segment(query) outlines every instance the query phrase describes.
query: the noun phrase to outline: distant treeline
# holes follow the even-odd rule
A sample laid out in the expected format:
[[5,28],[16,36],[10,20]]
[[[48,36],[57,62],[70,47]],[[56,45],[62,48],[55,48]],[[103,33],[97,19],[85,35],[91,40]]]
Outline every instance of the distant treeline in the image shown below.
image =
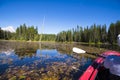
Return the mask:
[[107,25],[99,25],[93,24],[92,26],[88,26],[83,28],[82,26],[78,26],[75,28],[65,31],[60,32],[56,35],[54,34],[38,34],[38,28],[34,26],[28,26],[25,24],[21,25],[17,28],[15,33],[13,33],[6,31],[1,30],[1,27],[0,30],[0,39],[11,40],[23,40],[30,41],[28,40],[35,41],[40,41],[38,40],[45,41],[50,41],[65,42],[80,42],[95,43],[100,43],[98,42],[107,43],[113,44],[116,43],[117,39],[117,35],[120,34],[120,21],[115,22],[117,23],[111,23],[109,27],[108,26],[108,30],[106,26]]
[[115,22],[117,23],[111,23],[108,29],[108,31],[106,25],[97,25],[95,24],[89,27],[90,26],[88,26],[84,28],[81,26],[77,26],[77,27],[67,31],[63,31],[57,34],[56,41],[61,42],[67,42],[65,41],[70,42],[81,42],[98,43],[100,42],[105,43],[109,43],[113,44],[116,43],[117,39],[117,35],[120,34],[120,21]]
[[15,34],[7,31],[3,31],[0,26],[0,39],[8,40],[9,39],[12,37],[12,34]]
[[55,41],[56,37],[56,35],[54,34],[38,34],[38,28],[34,26],[27,26],[26,24],[22,24],[24,25],[21,25],[17,28],[15,33],[12,33],[8,31],[5,31],[1,30],[1,27],[0,30],[0,39],[11,40],[20,40],[33,41],[39,41],[41,37],[41,41]]

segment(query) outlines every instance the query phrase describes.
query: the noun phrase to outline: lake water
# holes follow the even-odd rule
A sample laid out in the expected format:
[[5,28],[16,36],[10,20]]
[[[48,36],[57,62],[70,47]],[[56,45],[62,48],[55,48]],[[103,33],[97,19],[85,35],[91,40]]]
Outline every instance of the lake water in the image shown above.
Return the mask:
[[72,52],[72,48],[75,46],[79,47],[86,50],[87,51],[93,53],[93,52],[98,53],[100,53],[107,50],[101,48],[91,47],[83,45],[77,44],[71,44],[53,43],[41,43],[41,44],[37,42],[11,42],[3,41],[1,42],[0,43],[0,80],[9,80],[7,79],[14,80],[25,80],[23,79],[30,80],[75,80],[79,78],[86,69],[93,61],[96,57],[96,56],[85,54],[79,55],[75,53]]

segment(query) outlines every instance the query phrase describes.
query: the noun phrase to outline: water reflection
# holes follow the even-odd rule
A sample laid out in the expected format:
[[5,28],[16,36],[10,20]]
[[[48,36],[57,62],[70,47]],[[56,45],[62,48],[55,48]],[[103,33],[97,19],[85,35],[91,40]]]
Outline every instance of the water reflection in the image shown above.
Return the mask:
[[39,57],[47,57],[45,58],[50,57],[55,57],[61,55],[59,53],[57,54],[56,55],[57,51],[56,49],[50,50],[46,49],[42,50],[38,49],[36,52],[36,56]]
[[[55,44],[51,45],[50,46],[45,48],[44,46],[40,49],[37,48],[40,46],[36,46],[39,44],[33,43],[25,43],[21,44],[19,43],[15,43],[15,45],[18,44],[20,44],[21,45],[16,47],[13,45],[14,46],[10,47],[5,48],[5,45],[3,50],[0,50],[0,80],[4,79],[5,80],[9,79],[14,80],[29,79],[33,80],[40,79],[44,80],[45,79],[59,80],[60,79],[65,80],[69,79],[73,79],[73,80],[78,78],[83,72],[91,63],[92,61],[95,57],[90,57],[90,55],[78,55],[74,53],[72,53],[72,46],[74,45],[68,45],[70,44],[64,45],[59,45],[55,46]],[[51,43],[48,43],[44,45],[46,46]],[[32,45],[34,46],[29,46]],[[22,46],[23,44],[23,48]]]
[[[36,49],[36,53],[29,53],[30,54],[29,56],[27,51],[26,54],[22,55],[21,54],[23,51],[22,52],[18,51],[18,53],[15,53],[13,49],[13,51],[8,51],[0,53],[0,77],[1,75],[0,79],[10,79],[14,78],[17,79],[17,76],[19,80],[21,77],[28,78],[26,77],[33,79],[32,76],[34,76],[34,79],[43,78],[41,79],[47,78],[51,78],[51,76],[55,76],[52,78],[61,79],[59,78],[64,79],[62,78],[69,79],[74,77],[72,76],[75,72],[76,71],[80,70],[78,69],[80,65],[84,65],[87,61],[83,56],[81,59],[82,60],[79,60],[66,54],[62,54],[57,51],[56,49],[48,50],[49,49],[42,50],[38,49],[37,51]],[[48,76],[45,75],[47,74]],[[30,76],[32,77],[27,77]],[[22,58],[20,57],[22,56]],[[81,62],[82,61],[84,62]]]

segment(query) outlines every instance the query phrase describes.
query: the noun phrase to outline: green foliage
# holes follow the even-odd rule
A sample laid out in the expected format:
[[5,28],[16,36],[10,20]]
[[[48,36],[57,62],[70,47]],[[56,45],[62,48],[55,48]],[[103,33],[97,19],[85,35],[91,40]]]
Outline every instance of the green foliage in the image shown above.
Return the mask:
[[26,24],[21,25],[16,29],[16,33],[12,33],[8,31],[3,31],[0,27],[0,39],[8,40],[12,39],[13,40],[23,40],[30,41],[28,40],[33,41],[38,41],[40,40],[40,36],[42,41],[50,41],[65,42],[81,42],[96,43],[96,44],[99,43],[103,43],[110,42],[108,43],[113,44],[117,42],[116,39],[117,41],[117,35],[120,34],[120,21],[115,22],[117,23],[111,23],[108,29],[108,30],[107,32],[106,25],[98,25],[94,24],[91,26],[90,27],[88,26],[83,29],[82,27],[77,25],[77,27],[70,30],[59,32],[57,35],[53,34],[38,34],[38,28],[34,26],[26,26]]
[[26,24],[22,24],[24,25],[19,25],[21,26],[17,28],[16,31],[16,39],[19,40],[23,40],[30,41],[28,40],[33,41],[39,41],[40,39],[40,35],[42,35],[42,41],[55,41],[56,35],[52,34],[38,34],[38,30],[37,26],[36,28],[33,26],[26,26]]
[[55,41],[56,37],[56,35],[54,34],[43,34],[42,39],[42,41]]
[[36,37],[38,35],[37,26],[35,30],[34,26],[28,26],[27,28],[26,24],[22,24],[24,25],[19,25],[21,26],[17,28],[16,31],[16,40],[32,40],[33,41]]
[[114,44],[112,43],[116,43],[117,37],[119,33],[120,35],[120,21],[115,22],[117,23],[111,23],[108,31],[108,39],[109,43]]
[[60,42],[58,41],[63,42],[67,42],[65,41],[72,42],[73,40],[73,35],[71,30],[67,30],[69,31],[63,31],[58,34],[57,33],[56,41],[57,41]]
[[0,39],[2,39],[9,40],[12,36],[11,32],[7,31],[3,31],[0,27]]
[[[26,26],[26,24],[22,24],[24,25],[20,25],[18,28],[17,26],[16,33],[12,33],[5,31],[1,30],[1,27],[0,30],[0,39],[9,40],[9,39],[16,40],[20,40],[33,41],[39,41],[40,40],[40,36],[41,34],[38,34],[38,28],[36,27],[35,29],[35,26]],[[56,35],[54,34],[42,34],[42,42],[43,41],[55,41],[56,37]]]
[[79,42],[80,42],[97,43],[95,44],[100,43],[102,43],[100,42],[104,43],[108,42],[112,44],[115,43],[116,43],[118,33],[119,35],[120,33],[120,21],[118,21],[114,24],[115,23],[111,23],[109,28],[107,32],[106,25],[97,25],[95,24],[89,27],[88,26],[83,29],[82,28],[82,27],[77,26],[77,28],[73,28],[72,30],[64,31],[61,32],[57,34],[56,41],[61,42],[67,42],[65,41],[72,42],[70,41]]

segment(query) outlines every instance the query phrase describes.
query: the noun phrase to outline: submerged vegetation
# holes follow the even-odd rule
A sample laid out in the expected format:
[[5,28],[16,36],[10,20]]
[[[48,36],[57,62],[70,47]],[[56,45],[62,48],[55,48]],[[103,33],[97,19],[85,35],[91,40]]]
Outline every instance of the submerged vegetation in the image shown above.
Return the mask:
[[[83,55],[72,54],[71,48],[77,44],[62,44],[58,43],[54,44],[48,43],[42,43],[41,49],[39,49],[39,45],[38,42],[30,42],[32,43],[26,42],[19,42],[15,41],[11,42],[7,41],[0,41],[1,46],[4,42],[4,44],[0,49],[0,80],[38,80],[76,80],[79,78],[80,74],[82,74],[84,71],[92,61],[93,59],[94,61],[95,56]],[[86,45],[85,47],[81,45],[81,46],[79,45],[78,47],[81,47],[88,51],[88,49]],[[97,52],[100,49],[95,48]],[[93,50],[91,46],[91,51]],[[11,48],[13,50],[8,50]],[[15,46],[18,45],[20,46]],[[30,46],[31,45],[33,46]],[[86,64],[88,65],[85,65]],[[80,68],[81,67],[83,68]]]
[[40,36],[42,35],[42,39],[40,40],[44,41],[50,41],[65,42],[80,42],[95,43],[106,43],[115,44],[117,39],[117,35],[120,34],[120,21],[115,22],[117,23],[111,23],[109,27],[108,26],[108,30],[106,25],[97,25],[95,24],[89,27],[89,26],[83,28],[82,26],[77,26],[77,28],[74,28],[70,30],[66,31],[59,32],[57,35],[54,34],[38,34],[38,27],[35,28],[35,26],[28,26],[25,24],[21,25],[16,29],[16,33],[9,33],[11,32],[1,30],[1,27],[0,30],[0,39],[11,40],[18,40],[33,41],[39,41],[40,39]]
[[[80,76],[92,62],[96,57],[96,56],[88,54],[84,54],[80,55],[77,54],[72,52],[72,48],[75,46],[79,48],[81,48],[88,52],[93,53],[101,53],[107,50],[108,49],[101,48],[99,45],[98,48],[91,45],[85,44],[87,45],[86,47],[84,43],[83,45],[79,43],[71,43],[73,44],[67,43],[63,44],[54,42],[51,43],[47,42],[41,42],[41,44],[42,46],[39,45],[39,42],[34,42],[8,41],[0,41],[1,48],[0,49],[0,80],[39,80],[77,80]],[[9,50],[10,49],[12,50]]]

